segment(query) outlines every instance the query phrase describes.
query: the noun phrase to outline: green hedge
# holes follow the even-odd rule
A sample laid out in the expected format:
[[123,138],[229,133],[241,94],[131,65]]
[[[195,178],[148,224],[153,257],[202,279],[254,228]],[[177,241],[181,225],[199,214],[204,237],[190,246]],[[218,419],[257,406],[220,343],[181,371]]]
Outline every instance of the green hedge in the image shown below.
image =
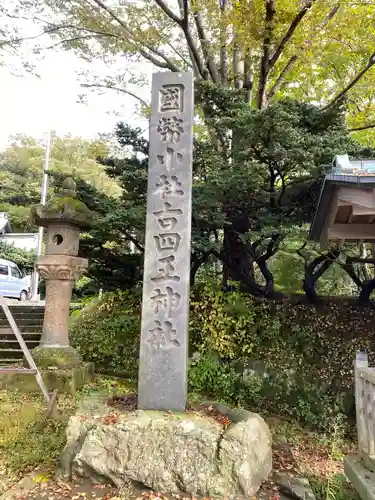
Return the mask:
[[105,293],[100,300],[96,299],[89,301],[83,309],[75,311],[71,316],[70,327],[72,345],[78,349],[84,359],[95,363],[96,372],[132,377],[136,376],[138,363],[140,323],[140,317],[139,310],[140,298],[137,294],[130,292]]
[[[360,308],[348,302],[327,303],[324,307],[318,308],[291,300],[280,303],[255,299],[237,292],[225,293],[209,286],[193,290],[191,301],[190,322],[190,353],[191,357],[189,379],[191,391],[251,407],[292,416],[321,428],[337,412],[353,415],[353,391],[352,368],[356,350],[368,351],[372,360],[372,348],[374,340],[375,312],[370,308]],[[95,362],[98,371],[136,378],[138,361],[140,322],[140,292],[120,292],[104,295],[101,301],[92,302],[73,318],[71,328],[72,341],[84,358]]]

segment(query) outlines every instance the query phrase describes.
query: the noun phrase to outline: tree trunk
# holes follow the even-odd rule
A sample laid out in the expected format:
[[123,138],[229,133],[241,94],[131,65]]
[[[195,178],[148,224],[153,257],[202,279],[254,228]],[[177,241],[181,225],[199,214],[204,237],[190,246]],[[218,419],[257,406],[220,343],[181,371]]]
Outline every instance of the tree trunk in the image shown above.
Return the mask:
[[314,259],[306,268],[305,273],[305,277],[303,281],[303,289],[310,303],[317,303],[319,300],[318,296],[316,292],[316,285],[318,280],[329,268],[334,262],[340,254],[339,250],[328,251],[325,255],[322,255]]
[[375,288],[375,278],[369,280],[362,284],[361,290],[358,298],[358,302],[363,305],[368,304],[370,301],[370,296],[371,294]]
[[252,257],[247,253],[246,246],[239,237],[239,233],[232,228],[225,227],[224,232],[224,246],[223,250],[225,257],[225,261],[229,280],[236,281],[241,283],[248,287],[250,292],[254,288],[255,284],[253,261]]

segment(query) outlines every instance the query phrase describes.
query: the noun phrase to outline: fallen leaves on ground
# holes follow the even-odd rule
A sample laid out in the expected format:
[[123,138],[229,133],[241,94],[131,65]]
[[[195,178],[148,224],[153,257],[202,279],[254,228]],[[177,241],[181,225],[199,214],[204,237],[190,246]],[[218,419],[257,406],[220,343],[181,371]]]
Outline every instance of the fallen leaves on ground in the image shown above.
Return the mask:
[[[325,442],[318,433],[308,432],[290,423],[289,428],[290,437],[283,436],[282,442],[278,438],[278,426],[285,428],[285,422],[272,420],[267,423],[270,425],[273,435],[273,464],[274,470],[304,475],[309,474],[313,474],[325,478],[331,475],[343,473],[343,462],[341,458],[334,459],[332,456],[332,444],[328,438]],[[342,454],[346,454],[355,450],[354,444],[347,442],[343,444]]]

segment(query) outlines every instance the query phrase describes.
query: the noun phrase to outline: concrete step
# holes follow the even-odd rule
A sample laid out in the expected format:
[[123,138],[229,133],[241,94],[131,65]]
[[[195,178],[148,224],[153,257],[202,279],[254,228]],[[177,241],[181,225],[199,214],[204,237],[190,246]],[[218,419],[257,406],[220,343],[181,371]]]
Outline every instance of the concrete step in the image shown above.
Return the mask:
[[21,348],[4,348],[0,347],[0,354],[3,353],[16,353],[23,352]]
[[10,305],[9,308],[13,315],[14,314],[38,314],[43,313],[45,309],[43,305],[43,307],[37,306],[16,306]]
[[[24,317],[26,318],[16,318],[14,317],[16,324],[21,330],[21,326],[36,325],[42,325],[43,323],[43,317],[37,318],[34,317],[30,318]],[[9,323],[7,318],[0,318],[0,328],[9,326]]]
[[0,352],[0,366],[3,361],[11,359],[19,361],[21,359],[23,359],[23,353],[22,349],[18,348],[20,349],[1,349]]
[[[26,332],[41,332],[44,325],[40,324],[24,325],[19,325],[16,321],[16,324],[21,333]],[[9,325],[4,325],[0,326],[0,335],[9,331],[12,331],[10,325],[8,324]]]
[[6,367],[15,364],[20,364],[20,363],[22,360],[22,358],[1,358],[0,361],[0,367]]
[[0,368],[0,374],[26,374],[35,375],[37,372],[38,371],[34,369],[22,368],[16,368],[7,367],[3,368]]
[[[37,331],[33,331],[21,332],[22,337],[25,341],[30,340],[34,340],[38,339],[39,340],[41,336],[41,330]],[[8,339],[12,340],[16,338],[11,328],[7,328],[1,328],[0,331],[0,339],[4,340],[8,340]]]
[[375,476],[374,472],[370,471],[366,466],[362,459],[358,456],[347,456],[344,460],[344,471],[346,476],[353,486],[362,500],[375,500]]
[[[15,344],[19,345],[18,341],[14,335],[14,338],[4,339],[5,338],[0,338],[0,350],[3,346],[4,348],[9,344]],[[38,343],[38,341],[37,337],[36,337],[29,339],[25,340],[26,344],[33,343]]]

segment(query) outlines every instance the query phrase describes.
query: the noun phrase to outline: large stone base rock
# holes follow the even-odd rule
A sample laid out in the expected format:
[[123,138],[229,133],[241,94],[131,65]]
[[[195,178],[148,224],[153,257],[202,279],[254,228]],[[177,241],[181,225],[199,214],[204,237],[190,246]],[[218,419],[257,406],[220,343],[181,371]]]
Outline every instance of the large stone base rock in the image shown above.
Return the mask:
[[130,481],[136,481],[156,491],[176,494],[184,492],[194,495],[232,498],[250,497],[258,491],[262,482],[268,477],[272,467],[271,437],[267,425],[260,416],[249,412],[243,412],[243,419],[231,424],[226,428],[211,417],[193,413],[178,413],[174,414],[141,410],[109,416],[111,408],[98,404],[85,407],[75,416],[70,419],[67,431],[67,444],[62,456],[62,472],[65,477],[70,475],[73,469],[84,475],[89,475],[95,478],[108,478],[119,488],[126,487]]

